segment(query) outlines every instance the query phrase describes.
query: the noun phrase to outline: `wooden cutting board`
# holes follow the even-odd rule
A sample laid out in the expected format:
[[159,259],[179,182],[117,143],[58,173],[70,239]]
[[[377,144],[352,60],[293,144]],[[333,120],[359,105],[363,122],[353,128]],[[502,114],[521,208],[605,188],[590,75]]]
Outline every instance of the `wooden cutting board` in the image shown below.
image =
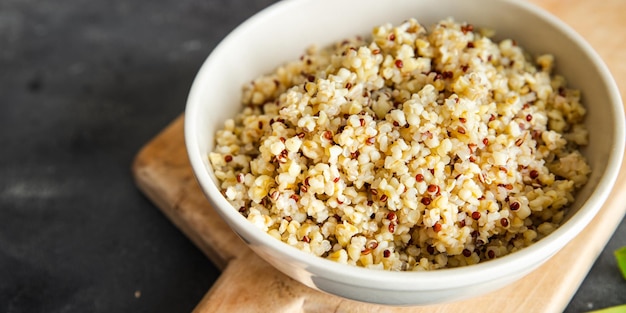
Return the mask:
[[[194,242],[223,272],[219,278],[194,310],[199,313],[210,312],[451,312],[561,312],[568,303],[606,243],[624,216],[626,209],[626,168],[622,167],[615,187],[601,211],[586,229],[558,254],[540,268],[516,283],[505,288],[477,298],[449,304],[407,308],[398,308],[360,303],[325,294],[306,287],[279,272],[254,254],[228,227],[211,207],[198,186],[187,158],[183,137],[183,120],[182,115],[141,149],[131,168],[138,186],[174,224]],[[621,0],[591,1],[533,0],[538,4],[558,16],[584,36],[601,55],[612,71],[625,99],[626,80],[626,35],[626,1]]]

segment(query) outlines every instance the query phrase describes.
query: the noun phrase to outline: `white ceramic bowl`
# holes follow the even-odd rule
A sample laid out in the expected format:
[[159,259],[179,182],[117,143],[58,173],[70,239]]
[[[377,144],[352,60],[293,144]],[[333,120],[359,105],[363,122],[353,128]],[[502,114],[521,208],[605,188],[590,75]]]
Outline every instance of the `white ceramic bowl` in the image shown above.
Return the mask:
[[[365,302],[396,305],[421,305],[457,300],[480,295],[507,285],[526,275],[554,255],[583,229],[600,209],[610,191],[618,173],[624,147],[624,115],[618,90],[604,63],[583,39],[558,19],[525,1],[459,0],[397,0],[393,1],[371,0],[287,0],[276,4],[257,14],[239,26],[216,47],[199,71],[191,89],[185,113],[185,140],[193,170],[210,203],[237,234],[260,256],[284,273],[308,286],[336,295]],[[275,239],[253,226],[229,204],[219,191],[207,156],[214,146],[214,135],[225,119],[232,117],[240,110],[241,87],[247,82],[287,61],[296,59],[311,44],[323,46],[350,36],[368,34],[373,26],[388,22],[397,24],[413,16],[427,26],[447,17],[496,30],[496,39],[512,38],[531,53],[553,53],[557,61],[556,71],[564,75],[571,86],[582,90],[583,100],[588,110],[586,122],[590,132],[590,144],[583,150],[593,170],[589,182],[579,193],[566,222],[554,232],[530,247],[503,257],[476,265],[428,272],[386,272],[343,265],[302,252]]]

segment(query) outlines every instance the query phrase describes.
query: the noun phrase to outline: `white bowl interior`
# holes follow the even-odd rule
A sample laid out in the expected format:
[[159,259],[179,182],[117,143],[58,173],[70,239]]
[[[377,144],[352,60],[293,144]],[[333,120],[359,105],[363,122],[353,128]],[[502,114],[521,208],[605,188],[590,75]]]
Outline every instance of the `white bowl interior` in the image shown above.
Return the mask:
[[[185,132],[187,148],[196,176],[213,206],[234,230],[268,261],[287,274],[311,286],[323,287],[318,276],[331,275],[326,291],[366,301],[356,292],[345,291],[345,284],[355,286],[376,281],[378,289],[403,290],[444,290],[452,287],[451,281],[462,287],[480,281],[493,280],[493,290],[511,279],[496,283],[498,275],[516,276],[539,265],[569,241],[591,220],[610,191],[620,166],[624,139],[623,112],[617,89],[605,66],[593,50],[574,33],[553,17],[524,2],[480,0],[466,1],[444,0],[397,0],[392,2],[376,0],[310,0],[288,0],[276,4],[254,16],[236,29],[214,50],[200,70],[190,92],[185,117]],[[433,273],[387,273],[345,266],[308,255],[275,240],[251,225],[235,210],[230,207],[217,188],[207,156],[212,149],[216,130],[223,127],[223,121],[234,116],[240,109],[241,88],[245,83],[262,74],[267,73],[286,61],[297,59],[310,44],[323,46],[339,40],[357,35],[367,35],[373,26],[388,22],[396,24],[414,16],[427,27],[445,17],[454,17],[458,22],[467,21],[477,26],[496,29],[496,39],[513,38],[531,54],[552,53],[556,56],[556,71],[567,78],[570,86],[581,89],[584,103],[588,110],[586,121],[590,135],[590,145],[583,150],[593,170],[588,184],[581,190],[569,216],[569,221],[549,237],[522,251],[487,263],[458,269],[444,270]],[[391,303],[412,304],[406,295],[398,296]],[[542,253],[545,258],[536,258],[532,253]],[[416,286],[416,278],[426,283]],[[374,299],[373,302],[384,303],[384,299]],[[439,300],[451,300],[448,295]]]

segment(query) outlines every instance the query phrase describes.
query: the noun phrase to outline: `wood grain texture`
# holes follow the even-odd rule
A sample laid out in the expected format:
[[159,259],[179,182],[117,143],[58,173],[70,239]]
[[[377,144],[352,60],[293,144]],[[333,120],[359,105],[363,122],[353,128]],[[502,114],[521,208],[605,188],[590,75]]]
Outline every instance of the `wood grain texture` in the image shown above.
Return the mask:
[[[211,207],[198,186],[187,158],[183,137],[183,120],[182,115],[142,148],[136,157],[132,169],[137,185],[175,225],[193,241],[223,272],[193,312],[391,312],[560,312],[565,307],[626,212],[626,169],[622,166],[616,185],[605,205],[589,226],[565,248],[540,268],[514,284],[490,294],[464,301],[434,306],[398,308],[360,303],[340,298],[313,290],[280,273],[254,254],[228,227]],[[587,39],[603,58],[613,73],[624,99],[626,87],[626,37],[622,34],[626,29],[626,1],[618,0],[598,2],[586,1],[532,0],[537,4],[558,16]]]

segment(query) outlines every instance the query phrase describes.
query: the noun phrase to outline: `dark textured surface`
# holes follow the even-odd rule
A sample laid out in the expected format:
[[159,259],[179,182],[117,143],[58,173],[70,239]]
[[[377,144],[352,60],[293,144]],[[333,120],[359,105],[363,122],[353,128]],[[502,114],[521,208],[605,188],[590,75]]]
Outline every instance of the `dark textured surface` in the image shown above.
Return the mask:
[[[130,172],[133,157],[143,145],[183,111],[188,89],[198,67],[219,41],[240,22],[274,1],[121,0],[99,1],[73,0],[44,1],[22,0],[0,0],[0,312],[189,312],[218,278],[219,272],[134,186]],[[568,308],[567,312],[581,312],[626,302],[626,284],[619,274],[611,251],[626,244],[626,222],[621,227],[605,250]]]

